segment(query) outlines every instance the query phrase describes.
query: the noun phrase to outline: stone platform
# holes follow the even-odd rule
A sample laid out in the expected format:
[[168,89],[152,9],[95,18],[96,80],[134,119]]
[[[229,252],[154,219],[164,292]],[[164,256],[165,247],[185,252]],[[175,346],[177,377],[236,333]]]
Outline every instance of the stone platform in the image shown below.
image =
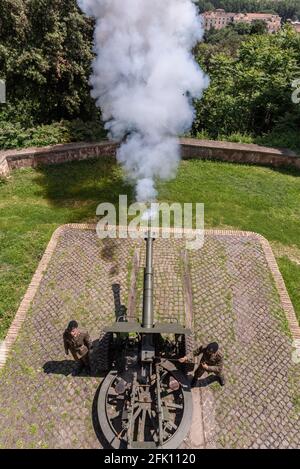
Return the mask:
[[[261,238],[254,234],[210,231],[206,233],[204,247],[198,251],[185,251],[185,240],[156,240],[154,257],[155,277],[155,318],[176,317],[182,324],[191,322],[198,342],[205,343],[214,340],[219,342],[225,356],[226,387],[222,388],[205,375],[193,393],[195,406],[194,419],[189,437],[183,444],[184,448],[295,448],[300,446],[300,366],[292,361],[292,341],[282,299],[282,291],[278,290]],[[103,442],[97,436],[97,423],[93,416],[96,394],[102,379],[94,365],[91,376],[76,375],[76,365],[69,356],[65,356],[62,341],[62,333],[70,319],[76,319],[82,327],[88,330],[93,340],[97,340],[102,327],[114,318],[116,308],[125,304],[131,317],[140,318],[142,295],[142,275],[145,258],[143,241],[123,239],[100,241],[93,230],[67,225],[57,233],[44,265],[44,272],[40,271],[31,287],[34,297],[29,311],[25,313],[29,301],[23,303],[21,324],[10,331],[11,348],[0,376],[0,448],[100,448]]]

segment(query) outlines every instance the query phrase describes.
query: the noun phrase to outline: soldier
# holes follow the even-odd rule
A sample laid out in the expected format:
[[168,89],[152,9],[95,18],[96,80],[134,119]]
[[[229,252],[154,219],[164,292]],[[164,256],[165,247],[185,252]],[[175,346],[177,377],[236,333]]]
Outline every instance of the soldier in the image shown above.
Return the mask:
[[72,320],[69,324],[63,335],[64,346],[65,348],[65,352],[68,356],[70,350],[75,360],[79,362],[80,370],[85,367],[90,372],[90,364],[89,353],[92,346],[88,333],[79,330],[77,321]]
[[[223,357],[216,342],[214,342],[207,345],[206,347],[202,346],[198,347],[193,353],[193,357],[199,356],[201,353],[202,355],[199,365],[194,374],[194,377],[192,381],[191,386],[195,386],[198,380],[204,373],[206,371],[209,373],[214,373],[218,378],[220,385],[224,387],[225,381],[223,371]],[[188,355],[178,360],[182,363],[187,362],[190,358]]]

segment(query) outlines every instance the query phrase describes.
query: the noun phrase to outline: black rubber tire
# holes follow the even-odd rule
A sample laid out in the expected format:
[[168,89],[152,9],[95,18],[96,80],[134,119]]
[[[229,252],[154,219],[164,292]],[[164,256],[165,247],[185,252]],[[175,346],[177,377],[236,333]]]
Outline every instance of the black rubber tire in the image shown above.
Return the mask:
[[100,371],[102,371],[106,372],[111,370],[113,358],[113,334],[111,333],[102,333],[100,336],[99,340],[98,361],[98,366]]

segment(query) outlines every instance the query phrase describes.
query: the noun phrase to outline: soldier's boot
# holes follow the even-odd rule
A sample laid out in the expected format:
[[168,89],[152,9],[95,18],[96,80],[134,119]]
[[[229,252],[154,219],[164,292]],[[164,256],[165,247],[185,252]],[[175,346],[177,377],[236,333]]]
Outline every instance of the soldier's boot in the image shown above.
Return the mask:
[[219,374],[218,377],[219,382],[221,386],[224,386],[225,384],[225,379],[223,374]]
[[205,371],[204,368],[203,369],[201,365],[200,365],[196,371],[194,375],[193,379],[191,383],[191,387],[192,387],[196,386],[198,379],[203,375]]
[[194,387],[195,387],[197,383],[197,381],[198,381],[196,377],[193,377],[192,382],[191,380],[191,385],[189,386]]

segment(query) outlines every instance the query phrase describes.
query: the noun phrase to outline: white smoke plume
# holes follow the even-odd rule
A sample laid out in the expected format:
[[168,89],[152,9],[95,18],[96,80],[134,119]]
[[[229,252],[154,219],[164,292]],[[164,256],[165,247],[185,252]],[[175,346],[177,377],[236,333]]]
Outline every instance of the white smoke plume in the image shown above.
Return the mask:
[[203,37],[203,26],[193,0],[78,0],[78,4],[86,14],[96,19],[95,41],[94,48],[96,55],[93,65],[93,74],[91,78],[92,94],[102,111],[102,115],[111,138],[123,141],[117,155],[118,160],[124,167],[128,175],[136,181],[136,196],[138,201],[150,202],[156,198],[155,182],[156,178],[167,179],[174,176],[180,160],[180,148],[177,136],[190,129],[194,118],[192,98],[200,98],[209,81],[195,61],[191,53],[192,48]]

